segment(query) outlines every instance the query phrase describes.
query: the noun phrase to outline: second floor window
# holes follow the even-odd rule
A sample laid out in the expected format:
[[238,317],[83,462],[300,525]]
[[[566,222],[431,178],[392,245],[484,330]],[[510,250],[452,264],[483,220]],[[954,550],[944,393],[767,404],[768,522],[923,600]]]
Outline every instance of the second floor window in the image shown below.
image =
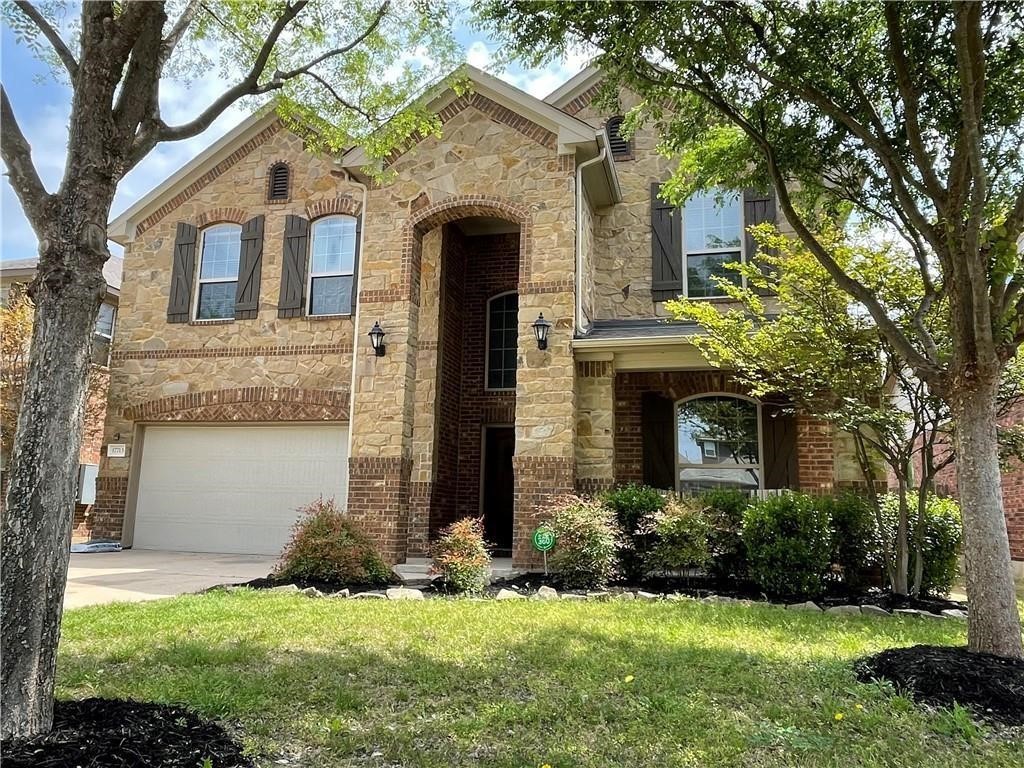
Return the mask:
[[113,335],[116,310],[113,305],[105,302],[101,305],[94,329],[92,357],[92,362],[98,365],[105,366],[109,365],[110,351]]
[[514,292],[497,295],[488,301],[487,310],[486,381],[486,388],[493,390],[514,390],[516,385],[517,350],[518,342],[518,295]]
[[308,315],[347,315],[352,313],[352,299],[357,232],[356,219],[350,216],[339,215],[319,219],[313,223],[308,292]]
[[690,197],[683,207],[682,223],[686,295],[690,298],[705,298],[725,295],[713,278],[723,278],[739,284],[740,274],[725,268],[725,264],[743,260],[743,203],[740,194],[713,190]]
[[241,226],[234,224],[219,224],[203,230],[194,317],[198,320],[234,319],[234,315],[238,276],[241,238]]

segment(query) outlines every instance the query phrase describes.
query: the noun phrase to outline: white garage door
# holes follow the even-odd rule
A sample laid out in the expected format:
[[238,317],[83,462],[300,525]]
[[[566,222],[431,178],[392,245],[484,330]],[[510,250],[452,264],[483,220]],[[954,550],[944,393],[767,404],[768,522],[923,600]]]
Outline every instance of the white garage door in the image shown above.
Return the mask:
[[342,509],[346,500],[347,460],[347,427],[330,425],[264,426],[190,426],[148,426],[145,431],[137,498],[133,545],[141,549],[279,555],[298,516],[295,510],[320,497],[334,497]]

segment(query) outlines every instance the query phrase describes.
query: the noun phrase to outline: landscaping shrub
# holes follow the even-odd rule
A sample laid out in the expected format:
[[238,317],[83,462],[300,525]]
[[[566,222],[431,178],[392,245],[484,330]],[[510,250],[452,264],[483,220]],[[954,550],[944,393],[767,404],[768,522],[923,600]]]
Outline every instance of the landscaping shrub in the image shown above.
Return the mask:
[[708,543],[709,525],[699,501],[692,498],[682,499],[674,494],[670,494],[661,511],[655,513],[651,525],[653,536],[653,545],[647,557],[647,567],[651,570],[665,572],[675,571],[704,566],[708,559]]
[[550,557],[550,564],[558,572],[562,585],[568,588],[602,588],[617,574],[618,551],[622,542],[621,530],[611,509],[599,501],[586,499],[575,496],[566,496],[556,501],[551,510],[546,523],[556,536],[556,542]]
[[746,578],[748,569],[746,548],[742,536],[744,515],[751,502],[751,497],[746,493],[738,489],[712,489],[700,495],[699,499],[704,508],[704,515],[708,523],[708,544],[709,558],[706,565],[707,574],[721,580]]
[[868,567],[875,561],[874,548],[877,527],[874,513],[867,499],[852,493],[843,493],[836,496],[819,498],[817,502],[821,509],[828,514],[831,522],[831,561],[840,568],[844,585],[851,591],[861,589],[866,581]]
[[665,507],[665,497],[662,492],[649,486],[629,484],[604,493],[602,497],[604,504],[611,509],[625,538],[624,546],[620,549],[620,574],[629,581],[641,581],[646,573],[648,556],[653,544],[651,529],[653,517]]
[[378,552],[371,539],[348,517],[338,509],[333,498],[325,499],[321,498],[300,509],[300,518],[293,528],[292,538],[284,549],[274,575],[281,580],[295,579],[339,584],[364,585],[383,585],[394,581],[393,574]]
[[791,493],[760,500],[751,505],[744,514],[743,539],[747,548],[750,574],[756,583],[769,593],[786,596],[812,598],[821,594],[825,587],[825,580],[830,568],[832,538],[828,515],[813,498],[804,494]]
[[433,546],[432,572],[441,576],[443,584],[452,591],[474,594],[480,594],[488,584],[488,572],[491,559],[483,534],[482,520],[471,518],[466,518],[455,522],[443,529],[440,536]]
[[[922,595],[947,595],[958,575],[958,564],[962,535],[962,522],[959,504],[953,499],[931,495],[927,501],[924,533],[923,556]],[[896,525],[898,518],[898,495],[889,493],[882,500],[883,515],[886,525],[883,535],[887,536],[890,546],[894,546]],[[915,569],[914,533],[916,525],[918,496],[912,492],[907,495],[910,512],[908,536],[910,540],[911,558],[910,568],[911,580]]]

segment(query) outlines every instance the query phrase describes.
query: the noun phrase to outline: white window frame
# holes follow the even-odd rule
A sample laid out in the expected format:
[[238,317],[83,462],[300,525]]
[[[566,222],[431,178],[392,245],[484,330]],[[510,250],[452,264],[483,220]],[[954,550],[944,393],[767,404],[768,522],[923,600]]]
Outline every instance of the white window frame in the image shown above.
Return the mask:
[[711,391],[685,397],[675,401],[673,409],[674,431],[674,487],[677,493],[683,493],[680,481],[681,470],[688,468],[701,468],[709,465],[686,463],[680,462],[679,437],[679,408],[685,403],[705,398],[714,397],[728,398],[753,403],[756,409],[756,419],[758,462],[751,464],[744,464],[726,465],[724,468],[734,471],[745,469],[752,469],[756,470],[759,491],[764,490],[764,453],[762,420],[763,416],[761,402],[754,398],[729,392],[717,391]]
[[[493,295],[487,299],[485,307],[485,337],[484,360],[484,390],[488,392],[515,392],[517,387],[489,387],[490,356],[491,305],[496,300],[511,295],[518,295],[518,290],[510,290]],[[516,354],[518,363],[519,327],[517,318],[517,339]],[[518,364],[516,370],[516,383],[518,386]]]
[[[312,307],[313,303],[312,288],[314,278],[351,276],[354,282],[356,273],[359,244],[359,222],[358,217],[346,214],[330,214],[311,221],[307,260],[307,274],[306,297],[304,310],[307,317],[347,317],[354,316],[356,296],[353,295],[350,305],[350,311],[346,313],[312,313]],[[348,273],[344,272],[328,272],[313,274],[313,252],[317,225],[335,219],[352,219],[356,225],[356,232],[352,257],[352,271]]]
[[231,222],[218,222],[202,229],[199,245],[199,254],[196,260],[195,287],[194,294],[192,298],[192,316],[193,322],[200,323],[210,323],[223,322],[227,320],[234,320],[234,310],[229,317],[209,318],[199,319],[198,314],[200,293],[203,284],[209,284],[231,282],[238,283],[239,275],[237,270],[234,278],[209,278],[205,279],[201,278],[203,260],[205,253],[205,240],[208,233],[217,229],[229,227],[233,229],[237,228],[239,243],[239,270],[241,265],[241,242],[242,226]]
[[[688,198],[680,212],[680,234],[682,246],[682,257],[683,297],[694,300],[718,300],[727,299],[727,295],[703,296],[689,297],[689,288],[688,259],[690,254],[686,246],[685,208]],[[743,192],[739,190],[738,195],[740,218],[740,244],[738,249],[732,248],[705,249],[694,252],[694,255],[712,255],[718,253],[733,253],[739,250],[739,261],[742,265],[747,263],[746,244],[745,209]],[[723,195],[727,192],[736,192],[732,190],[723,190],[718,187],[708,191],[709,196]],[[746,288],[746,276],[741,274],[741,287]]]
[[[112,309],[111,323],[109,335],[98,330],[94,323],[93,335],[107,340],[108,344],[107,353],[107,361],[102,366],[109,367],[112,344],[117,315],[117,306],[106,301],[102,301],[100,309],[101,313],[104,306],[108,306]],[[99,321],[99,313],[96,320]]]

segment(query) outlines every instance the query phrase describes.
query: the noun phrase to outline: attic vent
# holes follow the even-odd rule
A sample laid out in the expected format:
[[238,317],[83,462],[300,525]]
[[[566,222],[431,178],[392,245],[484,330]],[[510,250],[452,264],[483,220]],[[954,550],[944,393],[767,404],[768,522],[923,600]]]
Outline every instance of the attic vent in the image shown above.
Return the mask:
[[290,169],[286,163],[281,162],[275,164],[270,168],[268,184],[268,200],[287,200],[289,195]]
[[606,124],[606,129],[610,148],[613,158],[618,159],[630,158],[632,155],[632,150],[631,143],[621,136],[620,130],[624,119],[621,115],[610,117]]

